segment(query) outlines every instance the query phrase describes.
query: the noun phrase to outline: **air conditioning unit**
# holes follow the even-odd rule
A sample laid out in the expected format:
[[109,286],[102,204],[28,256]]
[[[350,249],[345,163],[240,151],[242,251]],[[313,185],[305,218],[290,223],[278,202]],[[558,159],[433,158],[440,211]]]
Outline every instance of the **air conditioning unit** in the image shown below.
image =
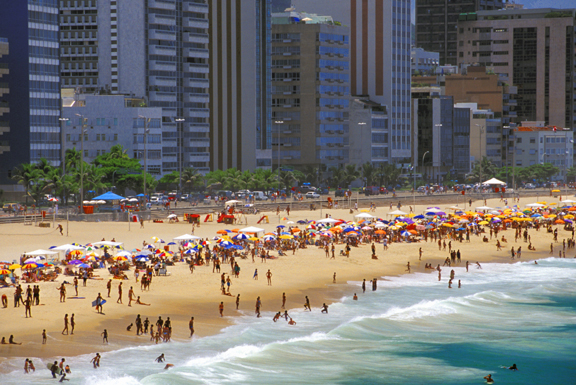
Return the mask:
[[292,105],[287,104],[289,105],[284,105],[281,107],[286,108],[292,108]]
[[326,82],[333,83],[335,80],[331,78],[330,78],[325,80],[328,81]]
[[339,54],[341,53],[337,54],[338,57],[343,58],[344,56],[344,54]]
[[337,143],[336,145],[339,147],[343,147],[345,145],[342,143]]
[[285,52],[284,51],[283,56],[290,56],[293,54],[290,52]]
[[334,54],[332,53],[328,53],[327,56],[330,57],[334,57]]
[[283,69],[290,69],[293,67],[288,65],[287,66],[283,66]]
[[333,156],[328,156],[327,159],[332,160],[334,160],[335,157]]
[[332,130],[327,130],[326,132],[329,134],[334,134],[334,131]]
[[331,117],[327,117],[326,120],[328,121],[332,121],[335,119]]
[[344,80],[342,79],[338,79],[337,82],[340,83],[344,83]]
[[334,147],[334,143],[327,143],[327,146],[330,147]]
[[326,105],[327,108],[332,109],[335,107],[334,105],[330,104],[331,105]]
[[340,134],[344,134],[344,131],[343,130],[340,130],[336,131],[336,133],[342,135]]
[[333,44],[334,42],[334,40],[329,39],[328,38],[327,43]]
[[285,39],[281,42],[286,43],[290,43],[293,41],[290,39]]
[[290,143],[284,143],[283,146],[286,147],[290,147],[293,145]]
[[326,66],[327,69],[332,70],[334,69],[334,66],[329,65],[331,66]]
[[290,82],[293,80],[290,78],[286,79],[283,79],[284,82]]

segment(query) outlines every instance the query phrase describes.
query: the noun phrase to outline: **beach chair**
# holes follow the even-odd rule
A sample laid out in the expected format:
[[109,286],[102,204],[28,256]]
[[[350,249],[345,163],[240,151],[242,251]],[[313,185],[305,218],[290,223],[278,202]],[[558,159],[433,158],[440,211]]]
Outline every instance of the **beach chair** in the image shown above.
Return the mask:
[[159,269],[159,271],[158,275],[162,275],[166,276],[167,274],[167,269]]

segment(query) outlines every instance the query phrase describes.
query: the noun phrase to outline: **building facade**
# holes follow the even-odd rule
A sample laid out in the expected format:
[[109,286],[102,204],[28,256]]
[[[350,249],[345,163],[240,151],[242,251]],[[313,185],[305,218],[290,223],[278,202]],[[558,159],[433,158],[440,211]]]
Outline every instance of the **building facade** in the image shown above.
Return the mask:
[[462,20],[458,22],[458,64],[477,63],[489,67],[497,74],[501,75],[506,83],[518,86],[514,109],[519,120],[544,121],[548,124],[560,127],[575,127],[576,94],[575,69],[576,61],[575,18],[576,9],[512,9],[499,11],[483,11],[473,15],[472,20]]
[[349,135],[350,153],[350,163],[360,166],[367,162],[371,163],[376,166],[382,163],[388,163],[390,153],[388,136],[389,132],[388,112],[386,107],[366,99],[351,98],[350,105]]
[[428,52],[421,48],[412,47],[411,52],[411,74],[414,75],[425,76],[434,74],[436,69],[439,65],[439,53],[435,52]]
[[[62,0],[63,12],[60,18],[62,29],[62,55],[65,59],[61,67],[65,86],[105,95],[131,95],[136,98],[143,98],[145,106],[162,108],[161,175],[192,166],[204,173],[210,171],[209,78],[209,52],[208,17],[209,5],[206,0],[141,1],[137,0],[78,0],[72,1]],[[94,39],[94,30],[97,36],[97,45],[90,44]],[[87,44],[81,45],[79,40],[85,40]],[[156,174],[156,168],[147,171]],[[93,63],[97,54],[97,66]],[[98,79],[94,86],[94,76]]]
[[[162,168],[162,108],[156,107],[140,107],[142,100],[122,95],[77,95],[73,99],[73,104],[65,97],[62,112],[63,145],[65,150],[74,148],[79,151],[84,150],[84,161],[90,163],[98,156],[109,152],[111,147],[115,145],[121,145],[128,155],[132,158],[143,160],[145,151],[147,156],[146,165],[149,173],[159,178]],[[85,132],[83,140],[81,135],[83,128]]]
[[416,168],[416,172],[422,174],[427,182],[439,183],[449,176],[452,180],[463,177],[470,170],[470,108],[455,107],[452,96],[428,96],[420,89],[418,93],[412,101],[413,141],[412,165]]
[[459,15],[463,13],[470,13],[482,10],[495,10],[503,8],[505,2],[502,0],[460,0],[456,1],[448,0],[415,0],[416,14],[416,46],[432,52],[438,52],[440,55],[440,64],[443,65],[447,64],[456,65],[458,48],[457,27]]
[[411,72],[410,65],[411,33],[410,12],[411,0],[347,0],[343,1],[323,0],[292,0],[292,4],[298,9],[317,13],[328,14],[343,25],[350,26],[350,79],[351,95],[377,103],[387,109],[389,120],[389,162],[409,163],[411,155],[410,102],[410,86]]
[[60,164],[60,93],[58,25],[58,0],[37,0],[17,1],[1,0],[0,5],[0,34],[10,46],[10,53],[0,58],[0,71],[6,72],[6,67],[10,70],[2,76],[2,82],[6,83],[11,91],[2,95],[1,102],[3,113],[0,119],[4,121],[0,127],[1,135],[0,139],[9,150],[0,154],[0,185],[15,184],[11,177],[13,169],[23,163],[36,162],[43,158],[56,167]]
[[272,155],[271,146],[271,44],[271,0],[232,0],[209,2],[209,49],[210,53],[209,64],[210,99],[209,103],[210,115],[210,169],[237,168],[243,170],[252,170],[256,168],[270,168]]
[[542,121],[538,126],[525,122],[514,130],[514,146],[513,161],[514,167],[527,167],[536,164],[540,164],[549,163],[559,168],[559,172],[552,179],[566,182],[566,171],[574,166],[573,157],[573,131],[569,129],[558,129],[552,126],[545,126]]
[[[8,104],[3,97],[9,94],[10,90],[9,84],[6,82],[9,71],[8,63],[2,61],[2,57],[9,55],[9,44],[7,38],[0,37],[0,155],[9,151],[10,147],[8,140],[5,140],[4,134],[10,131],[10,123],[8,119],[4,118],[4,114],[8,114],[10,110]],[[0,173],[4,171],[0,169]],[[3,79],[4,75],[7,77]]]
[[334,166],[343,166],[349,162],[349,114],[350,70],[349,31],[347,27],[333,25],[332,18],[290,11],[272,15],[272,120],[273,124],[272,149],[272,161],[275,168],[279,166],[290,166],[294,167],[317,166],[324,170]]

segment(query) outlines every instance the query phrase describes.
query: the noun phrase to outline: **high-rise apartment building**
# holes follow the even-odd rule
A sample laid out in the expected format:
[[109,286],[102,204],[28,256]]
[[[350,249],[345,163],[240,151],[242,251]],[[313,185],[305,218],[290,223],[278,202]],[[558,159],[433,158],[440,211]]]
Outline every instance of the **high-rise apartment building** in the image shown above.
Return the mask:
[[[411,0],[346,0],[342,1],[322,0],[309,1],[305,0],[292,0],[292,4],[299,10],[331,15],[338,22],[350,28],[350,79],[351,95],[382,105],[387,112],[389,124],[388,133],[388,153],[380,152],[377,157],[385,162],[399,162],[408,164],[411,155],[410,102],[411,98],[410,91],[411,64],[410,53],[410,37],[411,33],[410,14]],[[358,122],[351,122],[351,129],[356,126]]]
[[515,110],[518,120],[543,121],[554,126],[573,128],[576,124],[576,39],[575,9],[512,9],[496,11],[483,11],[473,15],[463,15],[458,23],[458,64],[477,63],[488,67],[501,77],[504,83],[518,86]]
[[[62,69],[63,85],[106,94],[123,94],[146,98],[148,107],[162,107],[162,174],[193,166],[202,172],[209,171],[210,152],[209,127],[209,97],[208,2],[204,0],[120,0],[59,0],[62,11],[60,15],[62,52],[63,60]],[[93,31],[97,31],[97,41],[94,41]]]
[[347,164],[349,160],[349,128],[348,124],[350,83],[350,71],[349,28],[335,25],[331,17],[290,11],[272,14],[272,109],[273,129],[272,146],[273,154],[272,161],[275,166],[317,166],[324,170],[333,166],[337,167]]
[[[2,61],[2,57],[9,55],[9,44],[7,38],[0,37],[0,155],[10,150],[9,143],[2,134],[9,132],[10,128],[9,120],[2,116],[10,111],[7,103],[2,97],[10,92],[8,83],[4,81],[3,76],[8,75],[9,71],[8,63]],[[4,170],[0,170],[1,174]]]
[[271,70],[271,4],[270,0],[227,0],[227,1],[209,1],[209,68],[210,150],[210,169],[237,168],[243,170],[271,167]]
[[457,37],[457,26],[459,15],[463,13],[470,13],[482,10],[496,10],[504,7],[505,0],[415,0],[416,10],[416,46],[432,52],[438,52],[440,55],[440,65],[457,65],[458,42]]
[[10,46],[9,54],[0,56],[0,71],[3,71],[2,82],[7,84],[11,92],[2,94],[0,101],[0,108],[3,112],[0,125],[0,139],[4,144],[4,148],[9,145],[9,151],[0,153],[0,185],[15,183],[9,178],[14,168],[23,163],[36,162],[45,157],[53,165],[60,165],[60,94],[58,24],[58,0],[24,0],[18,1],[0,0],[0,35]]

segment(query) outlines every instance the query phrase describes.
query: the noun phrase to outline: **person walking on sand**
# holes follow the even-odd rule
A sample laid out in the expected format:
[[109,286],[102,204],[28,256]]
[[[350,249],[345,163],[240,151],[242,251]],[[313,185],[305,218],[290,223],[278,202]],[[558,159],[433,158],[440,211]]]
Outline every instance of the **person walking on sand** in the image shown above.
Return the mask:
[[65,314],[64,321],[64,328],[62,332],[63,336],[64,334],[65,331],[67,336],[69,332],[69,325],[68,314]]
[[222,301],[219,306],[219,311],[220,317],[223,317],[224,305]]
[[240,309],[239,308],[240,300],[240,294],[238,294],[236,298],[236,310]]
[[63,236],[63,226],[60,224],[58,224],[57,228],[62,236]]
[[407,262],[407,267],[406,271],[409,273],[411,273],[410,262]]
[[134,294],[133,287],[131,286],[128,293],[129,299],[129,305],[127,305],[131,307],[131,303],[134,299]]
[[269,268],[266,274],[267,280],[268,285],[272,285],[271,281],[272,273],[271,274],[270,270]]
[[283,292],[282,297],[282,304],[281,309],[285,309],[286,297],[285,292]]
[[110,298],[110,294],[112,286],[112,279],[109,279],[109,280],[106,286],[107,288],[107,297]]
[[32,301],[30,297],[26,297],[28,298],[24,301],[25,311],[25,317],[28,318],[28,317],[32,318],[31,311],[31,309]]
[[255,271],[253,277],[254,280],[258,280],[258,269],[255,269]]
[[109,344],[107,343],[109,343],[108,338],[108,334],[107,329],[104,329],[103,333],[101,333],[101,335],[103,338],[103,343]]
[[260,318],[261,316],[260,311],[261,305],[261,301],[259,296],[258,295],[255,307],[255,313],[257,316],[257,318]]
[[70,324],[71,328],[70,333],[72,335],[74,334],[75,324],[75,317],[74,312],[71,316],[70,320]]
[[78,294],[78,279],[75,275],[73,283],[75,291],[75,295],[77,298]]
[[47,340],[47,336],[46,331],[47,330],[43,329],[42,336],[42,344],[46,344]]
[[62,283],[58,289],[60,292],[60,302],[65,302],[66,298],[66,288],[64,283]]
[[117,303],[123,304],[122,303],[122,282],[120,282],[118,288],[118,298]]

